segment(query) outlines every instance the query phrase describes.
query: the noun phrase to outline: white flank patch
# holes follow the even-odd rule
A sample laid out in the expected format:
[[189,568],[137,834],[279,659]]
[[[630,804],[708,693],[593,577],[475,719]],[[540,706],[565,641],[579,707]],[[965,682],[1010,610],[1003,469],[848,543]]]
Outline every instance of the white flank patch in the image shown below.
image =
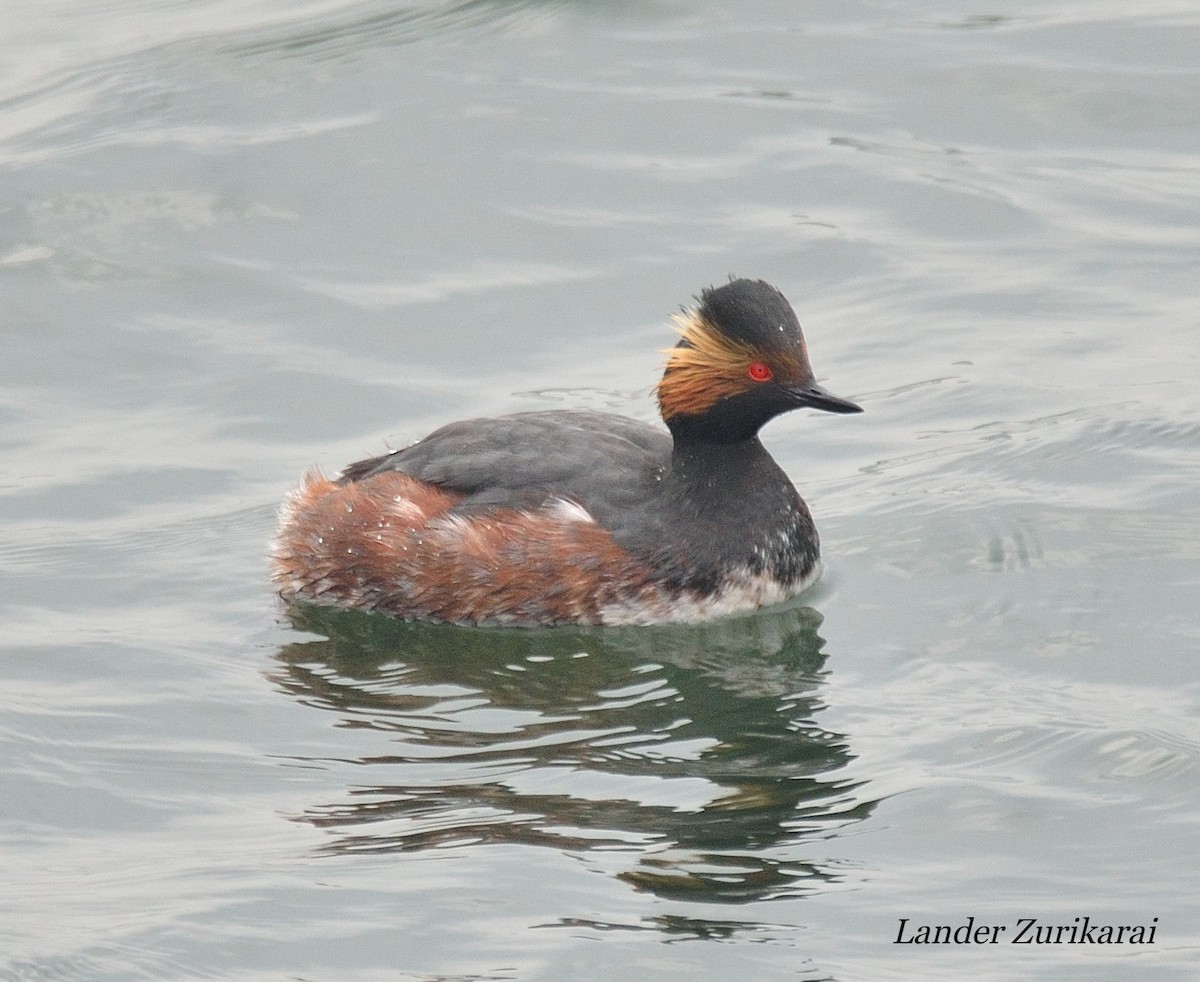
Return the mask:
[[424,522],[426,516],[424,511],[415,503],[399,495],[395,495],[387,505],[385,512],[387,516],[397,520],[401,523],[415,528]]
[[450,536],[464,539],[475,531],[472,526],[472,519],[466,516],[451,514],[442,514],[430,521],[424,528],[430,532],[443,532]]
[[562,498],[552,498],[546,507],[546,511],[554,518],[561,521],[568,521],[595,524],[595,519],[583,506],[570,500]]
[[639,596],[601,608],[600,623],[607,626],[645,625],[667,623],[693,623],[736,614],[749,612],[785,601],[803,592],[819,578],[821,569],[819,561],[807,576],[790,585],[782,584],[769,576],[743,571],[731,575],[715,593],[705,596],[690,593],[668,594],[656,588],[650,588]]

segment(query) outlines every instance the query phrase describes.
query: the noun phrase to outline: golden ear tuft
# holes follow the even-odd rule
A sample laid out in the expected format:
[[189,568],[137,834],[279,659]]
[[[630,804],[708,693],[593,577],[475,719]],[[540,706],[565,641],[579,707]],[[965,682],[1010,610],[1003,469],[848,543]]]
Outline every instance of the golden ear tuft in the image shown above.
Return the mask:
[[687,345],[664,350],[668,357],[668,370],[675,363],[708,367],[715,370],[739,369],[745,364],[760,356],[752,346],[734,341],[723,334],[697,311],[692,310],[672,316],[673,324]]
[[674,416],[703,413],[719,401],[744,391],[752,385],[746,374],[746,366],[762,356],[753,347],[731,340],[720,332],[695,309],[673,316],[673,322],[686,344],[663,350],[668,357],[664,375],[658,386],[658,399],[663,419],[669,419]]

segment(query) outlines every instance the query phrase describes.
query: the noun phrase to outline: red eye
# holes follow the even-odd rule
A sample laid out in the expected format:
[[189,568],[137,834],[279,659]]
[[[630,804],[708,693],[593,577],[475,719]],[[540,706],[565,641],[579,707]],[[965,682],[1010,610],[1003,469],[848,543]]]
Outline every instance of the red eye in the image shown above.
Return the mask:
[[757,382],[763,382],[770,381],[773,377],[773,372],[770,366],[766,362],[760,361],[755,361],[750,363],[747,369],[747,374],[749,378]]

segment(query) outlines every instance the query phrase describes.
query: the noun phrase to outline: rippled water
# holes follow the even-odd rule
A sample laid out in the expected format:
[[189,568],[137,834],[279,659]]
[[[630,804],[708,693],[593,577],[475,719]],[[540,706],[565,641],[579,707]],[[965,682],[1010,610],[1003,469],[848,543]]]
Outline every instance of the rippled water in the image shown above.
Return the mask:
[[[0,979],[914,979],[1192,979],[1200,957],[1199,800],[1200,352],[1195,280],[1200,257],[1200,17],[1190,3],[858,3],[283,2],[49,1],[6,8],[0,33],[0,593],[3,693],[0,697]],[[825,581],[797,604],[700,628],[478,632],[276,607],[263,559],[277,503],[307,465],[336,468],[459,416],[563,405],[611,408],[645,419],[671,311],[730,272],[773,280],[797,305],[820,378],[868,408],[862,417],[787,416],[764,437],[813,506],[828,557]],[[915,924],[1067,924],[1157,924],[1154,945],[896,945],[900,918]]]

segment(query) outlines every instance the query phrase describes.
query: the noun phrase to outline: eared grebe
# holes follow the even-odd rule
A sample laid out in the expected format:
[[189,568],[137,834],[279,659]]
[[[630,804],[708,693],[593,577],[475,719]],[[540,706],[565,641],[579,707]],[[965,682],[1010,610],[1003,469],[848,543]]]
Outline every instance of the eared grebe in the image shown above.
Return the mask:
[[332,481],[312,471],[284,505],[272,556],[273,574],[283,599],[382,612],[396,617],[463,623],[531,626],[567,623],[610,625],[692,621],[776,603],[801,592],[818,574],[819,542],[809,509],[756,435],[766,421],[802,405],[843,414],[862,410],[816,385],[799,323],[783,294],[763,281],[739,279],[701,293],[698,306],[676,317],[682,338],[669,354],[656,396],[669,432],[619,415],[579,410],[529,412],[449,424],[408,448],[352,464]]

